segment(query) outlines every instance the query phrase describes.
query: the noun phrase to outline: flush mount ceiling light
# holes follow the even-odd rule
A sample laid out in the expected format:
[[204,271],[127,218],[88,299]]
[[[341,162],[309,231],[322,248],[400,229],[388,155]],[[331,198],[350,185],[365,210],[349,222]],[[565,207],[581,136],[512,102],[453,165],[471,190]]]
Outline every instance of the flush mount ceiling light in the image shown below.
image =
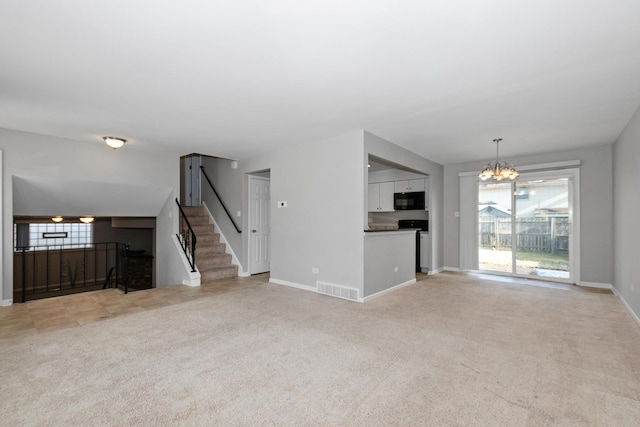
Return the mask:
[[55,216],[51,218],[52,221],[56,223],[62,222],[63,221],[63,217],[61,216]]
[[114,149],[114,150],[122,147],[126,142],[126,140],[121,138],[114,137],[108,136],[103,137],[103,138],[106,144],[110,147]]
[[496,161],[494,164],[488,163],[479,176],[480,179],[484,181],[491,179],[498,181],[505,179],[515,180],[520,175],[512,165],[505,162],[500,162],[499,157],[499,144],[502,140],[502,138],[497,138],[492,141],[496,142]]
[[87,224],[92,223],[94,221],[94,217],[88,216],[84,216],[86,217],[80,217],[79,220],[84,223]]

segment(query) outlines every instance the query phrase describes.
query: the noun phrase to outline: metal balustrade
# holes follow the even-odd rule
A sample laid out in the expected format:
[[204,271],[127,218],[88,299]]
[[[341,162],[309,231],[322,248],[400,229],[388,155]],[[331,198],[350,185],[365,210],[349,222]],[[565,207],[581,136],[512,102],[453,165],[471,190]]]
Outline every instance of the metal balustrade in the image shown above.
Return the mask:
[[196,253],[196,245],[197,239],[192,227],[177,197],[175,200],[180,212],[179,225],[179,231],[177,234],[178,239],[185,255],[191,267],[192,272],[196,272],[196,263],[195,259]]
[[63,245],[41,246],[19,247],[14,250],[14,300],[24,302],[30,300],[100,289],[119,287],[126,293],[129,289],[127,282],[127,263],[128,245],[121,243],[113,242],[101,243]]

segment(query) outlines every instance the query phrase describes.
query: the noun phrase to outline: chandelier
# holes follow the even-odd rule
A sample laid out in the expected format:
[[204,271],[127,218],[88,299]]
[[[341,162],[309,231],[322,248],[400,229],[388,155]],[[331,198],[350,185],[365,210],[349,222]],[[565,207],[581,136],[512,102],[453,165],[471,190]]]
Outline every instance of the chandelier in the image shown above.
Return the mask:
[[502,138],[497,138],[492,141],[496,142],[496,161],[494,164],[490,163],[487,164],[479,176],[480,179],[484,181],[488,179],[492,179],[498,181],[505,179],[515,180],[520,175],[512,165],[505,162],[500,162],[499,157],[499,144]]

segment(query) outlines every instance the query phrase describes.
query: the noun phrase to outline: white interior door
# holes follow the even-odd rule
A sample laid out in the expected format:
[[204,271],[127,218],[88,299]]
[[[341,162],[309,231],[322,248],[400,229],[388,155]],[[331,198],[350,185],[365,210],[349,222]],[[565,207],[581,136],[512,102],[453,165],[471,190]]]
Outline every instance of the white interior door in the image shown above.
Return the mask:
[[249,248],[250,258],[249,262],[250,274],[256,274],[270,271],[270,180],[265,178],[250,176],[249,181],[250,189],[249,193],[250,201],[250,225]]

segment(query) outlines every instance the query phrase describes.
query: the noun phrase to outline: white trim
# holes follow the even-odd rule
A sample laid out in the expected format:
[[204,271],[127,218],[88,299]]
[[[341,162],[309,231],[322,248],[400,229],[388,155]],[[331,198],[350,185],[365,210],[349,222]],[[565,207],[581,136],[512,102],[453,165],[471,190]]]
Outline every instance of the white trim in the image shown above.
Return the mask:
[[438,274],[445,270],[445,267],[440,267],[440,268],[433,270],[430,271],[426,274],[430,275],[433,275]]
[[[519,172],[522,171],[535,171],[550,170],[554,170],[577,167],[581,165],[581,160],[573,160],[569,161],[552,162],[540,164],[526,165],[516,166],[516,168]],[[479,175],[480,172],[476,171],[469,171],[465,172],[459,172],[458,175],[459,177],[468,176]]]
[[613,288],[612,284],[607,283],[589,282],[584,281],[575,283],[579,286],[602,289],[613,289]]
[[2,300],[2,306],[11,306],[13,303],[13,299],[9,299],[5,300]]
[[214,225],[215,229],[215,232],[219,234],[220,238],[220,242],[225,244],[225,253],[232,255],[232,264],[238,265],[238,277],[249,277],[250,273],[247,271],[245,271],[234,251],[229,244],[228,241],[222,232],[222,230],[217,223],[210,210],[204,201],[202,201],[202,205],[205,211],[209,218],[209,223]]
[[309,286],[287,281],[274,278],[270,278],[269,281],[271,283],[304,290],[309,291],[316,293],[316,287]]
[[630,314],[634,319],[639,326],[640,326],[640,318],[633,310],[623,297],[618,291],[615,287],[611,288],[615,295],[621,300],[623,304]]
[[445,266],[441,268],[441,271],[460,272],[461,272],[460,268],[455,267],[451,267]]
[[201,285],[200,279],[199,277],[197,278],[193,278],[185,279],[182,281],[182,285],[193,287],[200,287]]
[[[351,301],[363,303],[375,298],[379,297],[404,287],[408,286],[417,282],[415,278],[408,281],[368,296],[363,298],[359,298],[357,301],[353,300],[348,300]],[[270,278],[269,283],[285,286],[312,292],[317,293],[317,289],[316,287],[309,286],[287,281],[274,278]],[[325,294],[318,293],[320,296]]]
[[186,275],[188,277],[182,280],[182,284],[187,286],[196,287],[200,286],[201,282],[201,275],[196,266],[196,272],[191,272],[191,266],[185,254],[179,241],[177,236],[175,234],[171,236],[174,243],[179,256],[184,266]]
[[359,299],[359,302],[366,302],[370,300],[384,295],[410,285],[416,283],[416,279],[415,278],[408,281],[389,288],[368,296]]

